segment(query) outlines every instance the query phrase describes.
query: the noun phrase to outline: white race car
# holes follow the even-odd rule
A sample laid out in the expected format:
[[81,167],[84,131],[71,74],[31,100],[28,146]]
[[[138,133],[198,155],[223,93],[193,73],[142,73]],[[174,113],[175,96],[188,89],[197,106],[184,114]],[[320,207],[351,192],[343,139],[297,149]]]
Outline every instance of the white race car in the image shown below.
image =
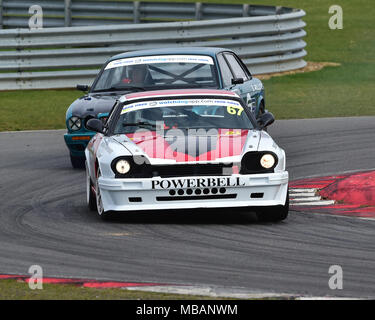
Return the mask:
[[272,114],[266,112],[257,121],[237,94],[229,91],[201,89],[183,89],[133,93],[121,97],[114,106],[105,125],[98,119],[90,119],[86,126],[97,133],[90,141],[86,149],[87,199],[89,208],[96,211],[104,220],[115,212],[150,210],[207,208],[247,208],[256,212],[258,219],[265,221],[279,221],[287,218],[289,207],[288,182],[288,173],[285,169],[285,153],[263,129],[274,121]]

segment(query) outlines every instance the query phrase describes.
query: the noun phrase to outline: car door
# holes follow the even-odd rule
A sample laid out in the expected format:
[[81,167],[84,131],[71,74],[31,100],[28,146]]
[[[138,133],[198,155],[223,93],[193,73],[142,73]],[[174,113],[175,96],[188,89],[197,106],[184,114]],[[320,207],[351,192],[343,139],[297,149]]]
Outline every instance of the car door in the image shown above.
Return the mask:
[[[224,88],[236,92],[242,98],[256,117],[259,115],[259,110],[261,102],[263,98],[262,92],[263,88],[262,83],[257,79],[252,77],[250,73],[246,67],[241,61],[234,53],[230,52],[223,52],[218,55],[218,60],[221,72],[223,83]],[[236,79],[234,80],[238,83],[232,84],[232,79]],[[239,81],[239,79],[243,79],[243,82]]]

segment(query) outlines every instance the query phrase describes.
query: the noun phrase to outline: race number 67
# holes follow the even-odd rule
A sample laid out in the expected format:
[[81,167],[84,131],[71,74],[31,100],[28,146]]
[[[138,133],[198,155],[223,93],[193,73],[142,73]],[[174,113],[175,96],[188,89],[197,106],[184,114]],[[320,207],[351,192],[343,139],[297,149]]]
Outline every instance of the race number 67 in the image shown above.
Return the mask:
[[228,106],[227,108],[227,112],[232,115],[235,115],[240,116],[243,111],[243,108],[241,107],[234,107]]

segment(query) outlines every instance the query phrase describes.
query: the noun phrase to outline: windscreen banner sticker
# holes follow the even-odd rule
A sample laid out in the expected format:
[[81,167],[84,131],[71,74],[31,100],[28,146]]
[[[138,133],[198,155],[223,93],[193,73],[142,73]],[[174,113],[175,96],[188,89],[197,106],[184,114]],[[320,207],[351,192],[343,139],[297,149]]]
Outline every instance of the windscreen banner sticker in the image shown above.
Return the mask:
[[243,108],[239,102],[231,100],[219,99],[179,99],[177,100],[165,100],[144,102],[134,103],[129,105],[125,105],[122,110],[121,114],[123,114],[131,111],[135,111],[143,109],[153,108],[158,107],[165,107],[188,106],[223,106],[227,108],[227,112],[231,114],[241,115]]
[[120,67],[136,65],[143,64],[147,64],[170,63],[185,63],[206,64],[213,65],[214,63],[213,59],[209,56],[197,55],[163,55],[161,56],[149,56],[139,57],[120,59],[110,62],[105,68],[105,70]]

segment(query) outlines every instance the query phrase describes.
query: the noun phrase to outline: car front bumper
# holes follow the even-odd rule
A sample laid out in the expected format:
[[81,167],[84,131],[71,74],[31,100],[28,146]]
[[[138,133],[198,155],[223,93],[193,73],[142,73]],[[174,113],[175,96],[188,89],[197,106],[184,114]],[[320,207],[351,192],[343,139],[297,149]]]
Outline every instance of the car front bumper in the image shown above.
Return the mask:
[[[141,179],[120,179],[100,177],[98,182],[105,211],[130,211],[176,209],[210,208],[276,206],[285,204],[288,188],[288,171],[275,173],[243,175],[232,175],[227,181],[227,177],[194,177],[162,178],[158,177]],[[200,189],[201,193],[196,195],[196,189]],[[201,179],[201,183],[197,186],[197,179]]]
[[67,146],[70,151],[71,155],[78,157],[84,157],[85,155],[84,151],[87,145],[91,139],[97,133],[91,132],[81,132],[79,133],[68,133],[64,134],[64,139]]

